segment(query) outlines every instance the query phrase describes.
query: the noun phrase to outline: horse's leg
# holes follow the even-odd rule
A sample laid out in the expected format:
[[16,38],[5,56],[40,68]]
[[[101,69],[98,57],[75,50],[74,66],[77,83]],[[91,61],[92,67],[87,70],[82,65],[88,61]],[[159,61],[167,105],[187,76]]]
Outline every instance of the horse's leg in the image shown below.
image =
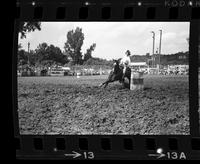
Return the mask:
[[122,84],[125,89],[125,82],[123,78],[122,83]]
[[104,88],[106,88],[108,84],[114,81],[115,80],[109,79],[105,82],[104,83]]
[[106,88],[108,84],[112,82],[117,81],[120,79],[115,75],[110,74],[108,78],[105,82],[100,85],[101,86],[105,85],[104,86],[104,88]]
[[99,87],[103,86],[103,84],[104,86],[106,82],[104,82],[100,84]]
[[108,79],[100,85],[101,88],[104,84],[104,88],[109,84],[107,83],[113,82],[109,79]]
[[109,79],[103,83],[102,84],[101,86],[105,85],[104,86],[104,88],[106,88],[108,84],[113,82],[117,80],[114,79]]
[[104,88],[106,88],[109,82],[110,81],[107,81],[104,86]]
[[119,80],[120,83],[124,83],[124,79],[122,79],[122,76]]
[[130,90],[131,79],[132,78],[128,77],[129,83],[129,88]]

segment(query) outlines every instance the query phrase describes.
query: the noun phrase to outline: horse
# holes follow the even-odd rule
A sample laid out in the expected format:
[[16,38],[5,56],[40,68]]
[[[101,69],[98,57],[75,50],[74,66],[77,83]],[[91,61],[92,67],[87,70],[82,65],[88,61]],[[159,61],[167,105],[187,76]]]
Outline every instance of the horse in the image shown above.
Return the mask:
[[[120,66],[119,62],[120,64],[120,59],[116,60],[114,60],[114,68],[110,73],[107,80],[100,85],[100,87],[104,85],[104,88],[106,88],[109,83],[116,81],[118,81],[123,84],[124,88],[125,87],[125,83],[123,78],[122,80],[123,76],[123,68],[124,67]],[[131,71],[132,70],[128,67],[127,67],[124,77],[124,78],[128,78],[129,82],[129,86],[130,85]]]

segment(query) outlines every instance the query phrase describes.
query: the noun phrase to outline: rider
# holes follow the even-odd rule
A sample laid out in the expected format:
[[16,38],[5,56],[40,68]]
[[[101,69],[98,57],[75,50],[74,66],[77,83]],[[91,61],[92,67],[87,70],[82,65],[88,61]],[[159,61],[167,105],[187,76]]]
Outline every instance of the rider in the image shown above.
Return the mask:
[[124,57],[121,59],[120,64],[121,65],[123,66],[123,73],[122,80],[124,80],[125,74],[127,68],[131,62],[130,57],[131,54],[129,50],[128,49],[125,53]]

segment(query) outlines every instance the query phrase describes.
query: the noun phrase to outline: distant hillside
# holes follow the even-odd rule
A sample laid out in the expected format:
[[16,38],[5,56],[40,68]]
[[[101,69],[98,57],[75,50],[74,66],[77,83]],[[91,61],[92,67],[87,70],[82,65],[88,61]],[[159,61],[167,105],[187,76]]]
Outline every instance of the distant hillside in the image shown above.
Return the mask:
[[[162,65],[166,65],[181,64],[189,64],[188,58],[189,56],[189,52],[179,52],[175,54],[166,54],[168,55],[162,54],[160,57],[160,61]],[[144,55],[132,55],[131,57],[131,61],[134,62],[148,62],[148,61],[151,57]],[[159,59],[157,55],[156,58],[156,63],[158,63]]]
[[169,55],[162,55],[161,58],[161,64],[164,65],[179,64],[189,64],[189,52],[180,52],[175,54]]
[[148,58],[147,56],[143,55],[134,55],[132,56],[131,57],[131,62],[147,62]]

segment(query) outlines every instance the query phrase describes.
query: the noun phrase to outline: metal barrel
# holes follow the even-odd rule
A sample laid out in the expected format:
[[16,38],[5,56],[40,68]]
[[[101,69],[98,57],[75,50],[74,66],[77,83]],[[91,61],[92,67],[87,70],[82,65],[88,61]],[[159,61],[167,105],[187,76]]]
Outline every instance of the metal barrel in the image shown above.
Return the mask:
[[133,69],[131,69],[131,79],[130,86],[130,90],[143,90],[144,88],[144,82],[143,73],[136,71]]

